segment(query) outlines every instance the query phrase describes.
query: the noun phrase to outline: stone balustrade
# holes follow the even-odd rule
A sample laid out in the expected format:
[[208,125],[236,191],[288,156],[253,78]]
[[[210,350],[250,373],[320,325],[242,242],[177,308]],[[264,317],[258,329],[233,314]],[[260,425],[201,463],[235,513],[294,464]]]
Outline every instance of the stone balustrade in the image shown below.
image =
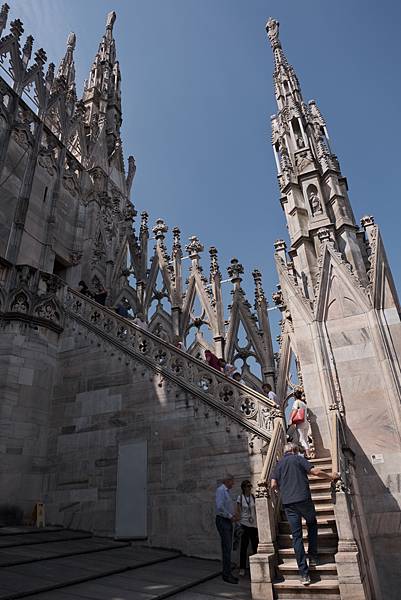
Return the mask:
[[175,383],[216,411],[223,414],[230,420],[238,424],[251,435],[267,441],[271,438],[274,420],[281,412],[276,404],[260,393],[227,377],[200,360],[177,348],[127,319],[119,316],[111,310],[69,288],[65,300],[65,307],[67,315],[104,339],[125,354],[130,355],[155,371],[163,378]]

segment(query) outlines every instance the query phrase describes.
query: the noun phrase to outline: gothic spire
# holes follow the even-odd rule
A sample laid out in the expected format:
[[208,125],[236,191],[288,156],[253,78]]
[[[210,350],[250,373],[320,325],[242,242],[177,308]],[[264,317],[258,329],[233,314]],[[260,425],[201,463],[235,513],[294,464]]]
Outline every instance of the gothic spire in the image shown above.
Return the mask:
[[119,64],[116,58],[116,46],[113,34],[113,28],[117,14],[113,11],[107,15],[106,29],[101,41],[90,72],[89,77],[85,85],[83,100],[86,107],[86,118],[91,138],[96,139],[99,130],[106,124],[107,149],[109,157],[120,148],[120,129],[122,121],[121,112],[121,78]]
[[278,111],[272,118],[272,142],[278,173],[279,186],[282,195],[281,202],[286,216],[291,244],[291,254],[296,272],[308,298],[312,298],[318,270],[317,257],[320,241],[318,231],[323,228],[333,231],[337,246],[344,254],[347,260],[356,271],[363,283],[366,278],[360,256],[361,252],[356,235],[357,228],[348,197],[346,179],[342,176],[337,158],[331,151],[325,122],[314,100],[306,104],[303,99],[300,85],[294,69],[289,63],[284,53],[279,36],[279,22],[269,17],[266,27],[274,58],[274,85]]
[[75,75],[74,52],[76,44],[76,37],[75,33],[71,32],[67,39],[67,47],[66,52],[64,56],[61,60],[60,64],[58,68],[56,78],[59,79],[63,77],[66,83],[67,89],[75,92]]

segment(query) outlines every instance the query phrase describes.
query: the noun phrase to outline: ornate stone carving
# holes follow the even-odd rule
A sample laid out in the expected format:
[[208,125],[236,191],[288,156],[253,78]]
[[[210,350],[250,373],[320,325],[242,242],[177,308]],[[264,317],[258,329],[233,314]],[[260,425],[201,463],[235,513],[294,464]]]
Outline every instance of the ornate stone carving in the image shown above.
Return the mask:
[[309,185],[307,189],[307,195],[309,200],[312,216],[315,216],[323,214],[323,210],[320,198],[319,197],[317,188],[313,185]]

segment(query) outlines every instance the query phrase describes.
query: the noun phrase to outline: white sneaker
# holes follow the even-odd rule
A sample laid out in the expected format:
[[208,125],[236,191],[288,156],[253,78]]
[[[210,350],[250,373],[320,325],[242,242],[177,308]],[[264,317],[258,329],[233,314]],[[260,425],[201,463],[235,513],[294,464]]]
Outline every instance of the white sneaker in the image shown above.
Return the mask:
[[239,572],[239,576],[245,576],[245,569],[240,569]]

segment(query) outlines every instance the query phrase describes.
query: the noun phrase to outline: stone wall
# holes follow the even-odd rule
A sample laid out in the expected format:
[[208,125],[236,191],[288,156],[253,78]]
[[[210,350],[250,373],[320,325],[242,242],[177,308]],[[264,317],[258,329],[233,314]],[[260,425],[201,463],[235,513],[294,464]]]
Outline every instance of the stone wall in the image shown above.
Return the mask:
[[218,556],[219,548],[214,522],[214,491],[221,477],[228,471],[234,473],[236,480],[235,494],[242,479],[252,476],[255,481],[261,466],[260,452],[249,448],[247,436],[235,425],[227,423],[223,417],[217,418],[207,407],[187,396],[183,391],[154,377],[153,372],[130,359],[124,360],[94,336],[87,335],[72,324],[63,335],[59,358],[49,441],[49,471],[47,485],[47,508],[51,521],[75,528],[89,529],[101,535],[114,535],[118,443],[130,440],[148,440],[148,543],[155,546],[177,548],[186,553],[201,556]]
[[0,414],[1,433],[0,450],[1,455],[0,468],[0,503],[16,504],[30,515],[36,502],[43,500],[43,477],[46,465],[47,444],[54,369],[56,362],[57,334],[45,329],[14,321],[2,326],[0,338],[0,369],[1,391]]

